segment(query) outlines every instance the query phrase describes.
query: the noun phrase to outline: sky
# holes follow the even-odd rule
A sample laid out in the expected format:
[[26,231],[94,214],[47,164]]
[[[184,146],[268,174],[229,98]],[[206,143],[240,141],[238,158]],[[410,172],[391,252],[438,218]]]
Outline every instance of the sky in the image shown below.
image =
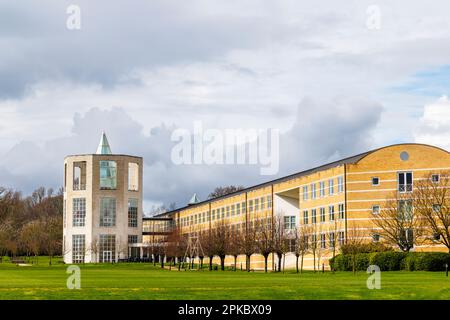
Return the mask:
[[[293,0],[267,1],[162,0],[142,1],[8,1],[0,0],[0,186],[18,189],[27,195],[40,185],[57,189],[62,185],[64,155],[80,153],[94,153],[102,131],[106,132],[113,152],[144,156],[144,206],[147,213],[154,206],[175,202],[177,206],[185,205],[195,191],[202,200],[217,186],[233,184],[249,186],[358,153],[394,143],[413,142],[432,144],[450,150],[450,35],[449,2],[436,0],[431,3],[420,1],[316,1],[308,3]],[[192,131],[195,121],[207,128],[223,131],[229,129],[279,129],[279,170],[273,175],[261,175],[258,165],[175,164],[171,157],[173,129],[182,128]],[[69,5],[77,5],[79,28],[67,27],[74,17]]]

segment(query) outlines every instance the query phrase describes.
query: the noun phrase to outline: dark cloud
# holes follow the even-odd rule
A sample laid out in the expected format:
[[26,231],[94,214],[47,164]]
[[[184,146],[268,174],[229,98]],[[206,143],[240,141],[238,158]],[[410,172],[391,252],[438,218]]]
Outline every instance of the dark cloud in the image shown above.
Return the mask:
[[94,153],[102,130],[106,131],[113,153],[138,155],[144,157],[144,196],[146,201],[168,203],[175,202],[180,206],[185,204],[195,191],[204,199],[211,190],[220,185],[236,184],[248,186],[266,181],[341,157],[365,151],[371,147],[371,133],[378,121],[381,111],[380,105],[373,102],[355,99],[336,99],[332,101],[318,102],[310,99],[300,102],[297,118],[291,130],[280,136],[280,170],[276,176],[260,176],[260,166],[250,165],[174,165],[170,158],[172,147],[171,134],[175,126],[161,125],[153,128],[148,132],[144,132],[141,124],[120,108],[105,110],[94,108],[83,115],[75,114],[71,136],[49,141],[40,146],[31,142],[20,142],[9,151],[0,161],[0,179],[3,185],[13,187],[28,193],[40,185],[57,188],[63,183],[63,157],[70,154]]

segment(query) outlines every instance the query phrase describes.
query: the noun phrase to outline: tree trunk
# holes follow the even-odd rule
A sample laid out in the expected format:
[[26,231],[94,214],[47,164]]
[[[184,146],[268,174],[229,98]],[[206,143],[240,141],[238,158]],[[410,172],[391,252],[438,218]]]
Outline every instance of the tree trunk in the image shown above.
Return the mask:
[[225,269],[225,264],[224,266],[225,259],[225,255],[221,255],[220,257],[221,263],[221,270],[224,271]]
[[282,255],[281,253],[277,253],[278,261],[278,272],[281,272],[282,256]]
[[304,272],[303,271],[303,267],[304,255],[302,255],[301,258],[301,264],[300,273]]
[[265,273],[267,273],[268,261],[268,255],[264,255],[264,261],[265,265],[264,270],[265,268]]
[[213,256],[209,256],[209,271],[213,271],[212,270]]
[[296,255],[296,273],[299,273],[299,257],[300,256]]
[[250,272],[250,271],[251,255],[246,255],[246,271],[249,272]]
[[234,256],[234,271],[237,271],[237,256]]

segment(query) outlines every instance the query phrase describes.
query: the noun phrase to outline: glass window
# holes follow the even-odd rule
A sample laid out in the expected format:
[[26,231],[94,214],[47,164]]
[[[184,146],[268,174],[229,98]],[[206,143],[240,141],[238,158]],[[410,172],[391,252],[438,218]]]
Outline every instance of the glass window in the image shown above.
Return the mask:
[[246,212],[246,203],[244,202],[242,202],[242,213],[245,214]]
[[411,221],[412,219],[413,209],[412,200],[399,200],[398,203],[398,219],[402,221]]
[[138,191],[139,187],[139,165],[136,163],[128,163],[128,190],[131,191]]
[[[134,258],[138,258],[140,254],[140,248],[136,247],[129,247],[129,251],[130,257]],[[136,235],[128,235],[128,244],[137,244],[138,242],[138,236]]]
[[128,226],[131,227],[138,227],[138,200],[136,199],[129,199],[128,202]]
[[116,220],[116,200],[117,199],[108,197],[109,198],[101,198],[100,213],[100,227],[111,227],[115,226]]
[[379,178],[377,177],[372,177],[372,185],[374,186],[378,186],[379,184]]
[[115,262],[116,244],[116,240],[115,235],[106,234],[102,234],[99,238],[100,238],[99,245],[99,261],[100,263]]
[[413,187],[412,188],[413,184],[412,172],[402,172],[398,173],[398,191],[401,192],[411,192]]
[[240,203],[237,203],[236,206],[236,215],[239,215],[241,213],[240,210]]
[[332,231],[329,235],[329,246],[330,248],[334,248],[335,244],[335,233],[333,232]]
[[287,229],[295,229],[296,222],[295,220],[295,216],[285,216],[284,219],[284,228]]
[[259,198],[255,199],[255,211],[259,211],[260,207],[259,209],[259,199],[257,199]]
[[325,234],[321,234],[320,236],[321,248],[324,249],[326,248],[326,236]]
[[315,183],[312,183],[311,186],[311,199],[316,199],[316,187]]
[[267,203],[268,203],[267,207],[270,208],[272,207],[272,196],[270,195],[268,196],[267,197]]
[[249,203],[249,211],[252,212],[253,212],[253,200],[250,200]]
[[72,263],[84,263],[85,257],[85,235],[72,235]]
[[378,234],[374,234],[373,233],[372,238],[374,242],[378,242],[380,239],[380,235]]
[[86,163],[87,162],[84,161],[80,162],[74,162],[73,165],[73,190],[85,190],[86,188]]
[[316,209],[312,209],[311,212],[312,223],[315,224],[317,222],[316,219]]
[[372,208],[372,214],[379,214],[380,212],[380,206],[378,205],[373,205]]
[[325,222],[325,208],[323,207],[321,208],[320,209],[320,222]]
[[263,210],[265,209],[264,198],[265,197],[261,197],[260,202],[260,209]]
[[221,209],[221,215],[222,213],[221,218],[224,219],[225,217],[225,209],[223,206]]
[[100,189],[116,189],[117,187],[117,165],[115,161],[100,161]]
[[303,199],[304,201],[308,200],[308,186],[303,186]]
[[340,193],[344,191],[344,183],[343,176],[339,176],[338,179],[338,192]]
[[308,210],[304,210],[303,213],[303,222],[305,225],[309,224]]
[[329,195],[333,195],[334,193],[334,181],[333,179],[329,179]]
[[226,208],[226,217],[229,217],[230,215],[230,208],[228,205]]
[[329,219],[330,221],[334,221],[335,219],[334,205],[330,205],[329,208]]
[[339,219],[344,219],[345,217],[344,204],[339,204],[338,207],[338,213]]
[[324,197],[325,195],[325,183],[326,182],[322,181],[320,182],[319,183],[320,197]]
[[73,198],[73,209],[72,213],[73,219],[73,226],[76,227],[83,227],[85,226],[86,208],[86,202],[85,198]]
[[339,245],[342,246],[344,245],[345,241],[345,235],[343,231],[341,231],[337,234],[339,235],[338,242],[339,240]]
[[432,182],[434,183],[438,183],[440,179],[440,175],[438,174],[433,174],[431,178]]

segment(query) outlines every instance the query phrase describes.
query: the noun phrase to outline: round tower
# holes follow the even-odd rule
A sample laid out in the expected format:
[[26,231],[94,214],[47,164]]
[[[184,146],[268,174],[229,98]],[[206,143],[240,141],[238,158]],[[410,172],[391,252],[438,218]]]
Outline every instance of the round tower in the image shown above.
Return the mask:
[[115,262],[119,260],[139,256],[138,248],[129,245],[142,242],[142,172],[143,158],[134,156],[117,154],[112,154],[106,135],[102,134],[96,154],[73,155],[65,157],[64,164],[64,206],[63,239],[63,254],[65,263]]

